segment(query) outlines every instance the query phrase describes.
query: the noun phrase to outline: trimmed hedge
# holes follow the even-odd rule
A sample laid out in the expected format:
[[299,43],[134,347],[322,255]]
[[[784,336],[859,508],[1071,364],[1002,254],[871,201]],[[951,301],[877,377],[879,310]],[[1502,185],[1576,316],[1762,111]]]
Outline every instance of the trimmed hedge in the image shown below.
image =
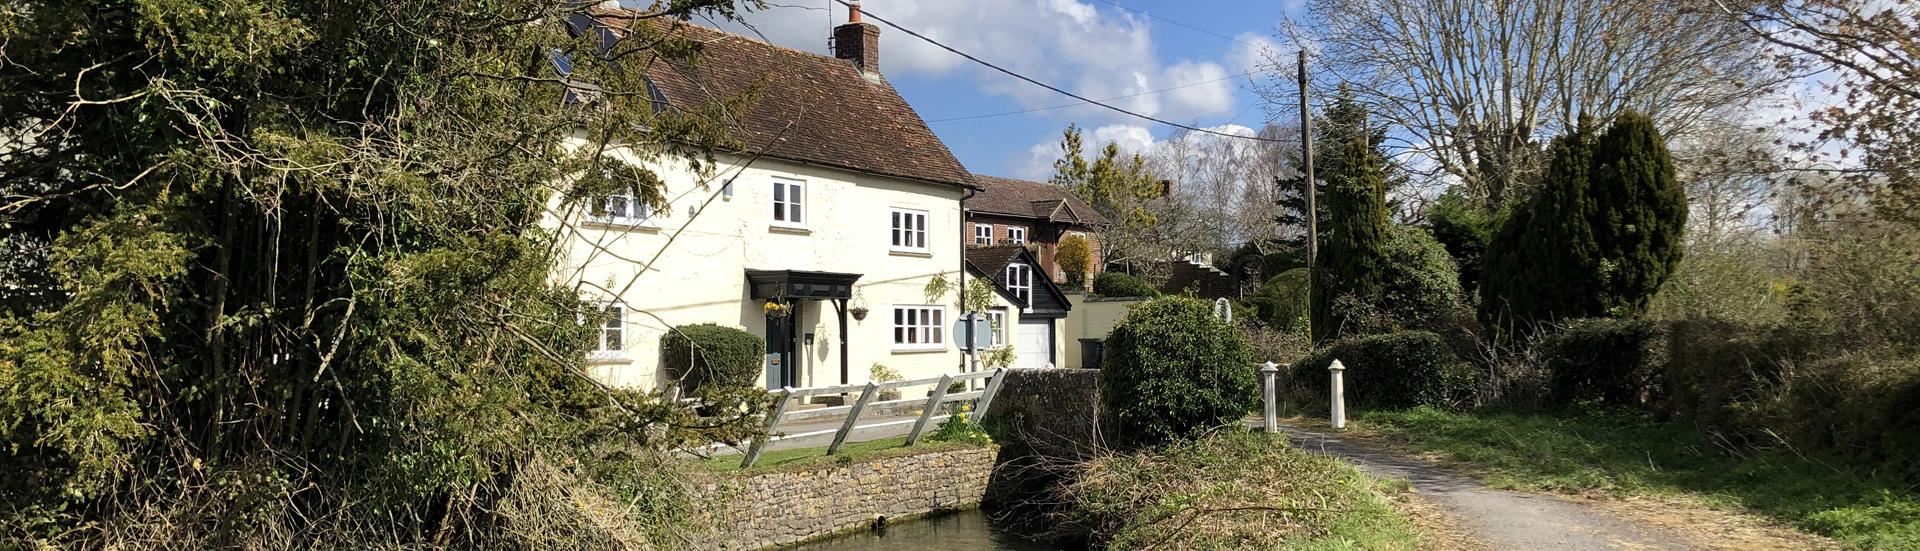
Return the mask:
[[1324,401],[1329,383],[1328,367],[1333,359],[1339,359],[1346,369],[1343,374],[1347,406],[1360,409],[1406,409],[1424,405],[1450,409],[1471,405],[1479,377],[1478,370],[1458,358],[1444,338],[1426,330],[1404,332],[1345,339],[1312,354],[1290,367],[1295,386],[1304,385],[1305,389],[1319,389],[1318,395]]
[[1258,405],[1253,353],[1238,331],[1213,315],[1211,303],[1190,297],[1178,296],[1155,299],[1135,306],[1106,339],[1100,395],[1117,443],[1124,445],[1154,445],[1178,439],[1189,438],[1216,427],[1233,424]]
[[1667,364],[1666,330],[1661,324],[1643,320],[1586,319],[1569,322],[1545,339],[1541,345],[1550,379],[1550,403],[1563,405],[1581,402],[1596,402],[1604,405],[1644,407],[1654,405],[1665,397],[1664,371]]
[[1112,297],[1150,297],[1157,296],[1158,292],[1150,285],[1143,280],[1125,273],[1117,272],[1104,272],[1094,277],[1093,288],[1093,294],[1097,296]]
[[765,347],[764,339],[740,329],[708,323],[678,326],[661,337],[662,361],[670,376],[682,382],[682,388],[690,392],[696,392],[711,388],[753,386],[761,373]]

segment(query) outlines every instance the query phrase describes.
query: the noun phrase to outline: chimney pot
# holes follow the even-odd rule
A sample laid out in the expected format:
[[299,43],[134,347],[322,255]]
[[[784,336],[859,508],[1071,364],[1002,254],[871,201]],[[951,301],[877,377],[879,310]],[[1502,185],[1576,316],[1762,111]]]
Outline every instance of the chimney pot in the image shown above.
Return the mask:
[[849,4],[849,23],[857,23],[861,22],[861,8],[859,2],[853,2]]

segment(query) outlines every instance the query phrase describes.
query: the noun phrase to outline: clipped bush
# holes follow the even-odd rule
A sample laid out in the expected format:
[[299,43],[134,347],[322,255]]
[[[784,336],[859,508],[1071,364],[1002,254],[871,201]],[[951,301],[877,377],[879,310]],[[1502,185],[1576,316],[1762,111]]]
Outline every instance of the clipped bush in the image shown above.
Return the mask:
[[1408,331],[1396,333],[1353,338],[1342,340],[1295,363],[1291,368],[1293,386],[1302,390],[1305,396],[1325,400],[1330,379],[1328,367],[1337,358],[1346,368],[1343,375],[1346,403],[1350,409],[1406,409],[1424,405],[1450,409],[1471,405],[1479,376],[1476,369],[1456,356],[1446,340],[1435,333],[1423,331]]
[[1256,406],[1258,400],[1251,349],[1236,329],[1214,316],[1211,303],[1183,296],[1160,298],[1135,306],[1107,337],[1101,384],[1102,403],[1116,434],[1115,442],[1124,445],[1153,445],[1192,436],[1212,428],[1235,422]]
[[1303,268],[1296,268],[1276,275],[1264,282],[1247,302],[1254,307],[1261,322],[1272,328],[1284,330],[1303,325],[1308,314],[1307,305],[1307,271]]
[[670,376],[681,382],[682,388],[690,392],[696,392],[711,388],[724,388],[753,386],[761,373],[765,344],[762,338],[740,329],[707,323],[678,326],[661,337],[662,362]]
[[1093,295],[1108,297],[1150,297],[1158,295],[1157,291],[1145,281],[1131,275],[1119,272],[1103,272],[1094,278]]
[[1556,405],[1590,402],[1616,406],[1653,406],[1664,397],[1664,370],[1667,359],[1665,329],[1658,323],[1642,320],[1587,319],[1568,322],[1541,343],[1543,356],[1550,379],[1550,403]]

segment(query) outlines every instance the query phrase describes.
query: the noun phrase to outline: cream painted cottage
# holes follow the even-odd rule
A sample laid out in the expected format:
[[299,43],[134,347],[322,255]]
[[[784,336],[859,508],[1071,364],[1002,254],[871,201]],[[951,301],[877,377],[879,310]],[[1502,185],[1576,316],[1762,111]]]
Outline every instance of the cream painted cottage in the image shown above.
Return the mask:
[[[853,22],[835,28],[836,57],[819,56],[705,28],[685,25],[677,31],[698,34],[706,49],[695,66],[655,65],[647,74],[665,107],[698,104],[756,86],[765,92],[738,117],[734,138],[751,150],[720,155],[719,179],[704,186],[686,166],[653,166],[665,181],[668,207],[651,210],[632,197],[599,197],[587,208],[557,204],[547,224],[565,236],[565,255],[557,277],[578,287],[610,312],[592,361],[597,376],[614,385],[656,388],[668,377],[660,366],[659,339],[670,327],[707,322],[736,327],[766,338],[765,380],[768,387],[863,383],[878,363],[913,379],[966,370],[956,297],[927,297],[929,281],[980,277],[981,271],[965,269],[962,200],[978,189],[971,175],[878,72],[878,29],[853,12]],[[991,346],[1013,346],[1019,326],[1045,324],[1048,335],[1058,334],[1063,310],[1033,307],[1033,282],[1009,289],[1005,259],[996,259],[998,301],[991,333],[976,337]],[[1039,350],[1022,351],[1030,364],[1051,364],[1063,353],[1049,336]],[[611,33],[605,20],[572,22],[574,31]],[[606,153],[635,162],[617,146]],[[582,139],[567,146],[591,147]]]

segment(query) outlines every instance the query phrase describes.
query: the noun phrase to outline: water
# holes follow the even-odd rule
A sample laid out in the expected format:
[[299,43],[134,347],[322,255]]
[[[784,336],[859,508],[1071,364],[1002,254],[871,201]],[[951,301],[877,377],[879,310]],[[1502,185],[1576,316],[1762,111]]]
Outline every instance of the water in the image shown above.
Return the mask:
[[871,551],[890,550],[929,551],[947,550],[988,551],[1061,551],[1062,547],[1037,542],[1003,530],[993,525],[982,511],[972,510],[890,525],[882,532],[864,532],[799,546],[793,551]]

